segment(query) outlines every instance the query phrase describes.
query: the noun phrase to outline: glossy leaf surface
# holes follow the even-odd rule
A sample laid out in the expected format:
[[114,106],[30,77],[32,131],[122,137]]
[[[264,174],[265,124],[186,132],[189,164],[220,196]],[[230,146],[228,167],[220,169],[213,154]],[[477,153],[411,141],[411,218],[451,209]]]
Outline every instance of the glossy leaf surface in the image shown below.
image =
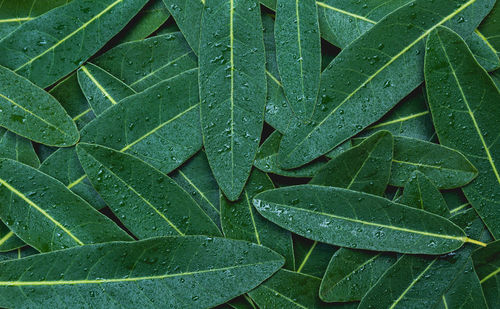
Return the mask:
[[195,53],[199,54],[200,34],[201,26],[200,24],[204,6],[205,0],[195,0],[191,1],[177,0],[162,0],[167,7],[172,15],[187,41]]
[[482,248],[473,253],[474,266],[478,276],[487,302],[490,308],[497,308],[500,304],[500,294],[499,290],[500,268],[500,241],[496,241],[489,244],[486,248]]

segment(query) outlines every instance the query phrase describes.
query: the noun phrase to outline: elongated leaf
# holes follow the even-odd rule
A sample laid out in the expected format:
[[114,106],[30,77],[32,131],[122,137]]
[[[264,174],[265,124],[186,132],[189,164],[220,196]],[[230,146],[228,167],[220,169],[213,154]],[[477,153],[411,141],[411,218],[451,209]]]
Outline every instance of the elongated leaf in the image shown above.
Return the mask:
[[35,168],[38,168],[40,164],[40,161],[36,154],[34,149],[32,143],[28,140],[10,132],[0,127],[0,157],[12,159],[31,166]]
[[23,24],[8,36],[0,41],[0,64],[5,66],[26,77],[41,87],[47,87],[76,68],[96,52],[110,39],[123,28],[126,24],[144,5],[148,0],[75,0]]
[[67,148],[59,149],[53,153],[46,159],[45,159],[40,167],[40,171],[62,182],[66,187],[89,203],[92,206],[97,209],[102,209],[107,205],[92,186],[90,182],[86,177],[85,173],[79,161],[74,147],[71,148]]
[[181,34],[177,33],[171,33],[142,40],[122,44],[112,49],[96,59],[92,60],[93,63],[124,82],[137,92],[140,92],[162,81],[178,75],[183,72],[197,67],[197,62],[196,57]]
[[214,178],[204,151],[200,151],[187,162],[170,174],[171,178],[180,186],[192,196],[198,204],[216,224],[220,227],[220,212],[219,189],[216,180]]
[[[0,109],[3,115],[0,120],[0,125],[15,133],[32,140],[51,146],[70,146],[74,144],[78,141],[79,135],[74,123],[57,101],[51,96],[26,79],[7,69],[0,66]],[[23,89],[22,93],[19,89]]]
[[376,133],[359,145],[348,150],[339,155],[324,166],[309,183],[324,186],[339,187],[364,192],[376,195],[382,195],[387,186],[390,174],[393,151],[393,136],[387,131],[381,131]]
[[382,251],[392,251],[404,253],[441,254],[453,251],[461,247],[466,241],[470,241],[465,235],[462,229],[442,217],[416,209],[407,207],[376,196],[354,191],[338,188],[309,185],[301,185],[271,190],[259,194],[254,197],[254,205],[264,217],[293,232],[311,239],[345,247]]
[[433,119],[439,139],[442,144],[461,151],[479,171],[478,177],[469,185],[463,189],[466,196],[483,220],[494,237],[500,237],[500,210],[499,206],[500,194],[500,165],[500,148],[498,128],[498,120],[500,116],[500,92],[486,72],[480,67],[472,56],[464,41],[456,34],[445,28],[440,28],[432,33],[427,42],[427,48],[425,70],[429,101]]
[[464,38],[471,51],[478,62],[486,71],[494,71],[500,67],[500,60],[496,50],[492,46],[484,36],[476,29],[474,33],[469,36]]
[[221,235],[216,225],[190,196],[170,178],[146,163],[130,155],[97,145],[83,144],[77,146],[78,157],[85,171],[93,185],[116,215],[132,233],[141,239],[158,236],[173,235],[210,235],[216,236]]
[[499,25],[500,21],[500,5],[497,1],[494,7],[485,20],[481,24],[479,28],[477,29],[476,33],[488,42],[490,48],[494,50],[500,58],[500,29]]
[[207,0],[202,20],[199,61],[200,65],[199,79],[200,83],[201,116],[204,144],[209,162],[220,187],[229,200],[233,201],[238,198],[248,178],[259,143],[262,128],[266,94],[265,61],[260,9],[255,0]]
[[[284,261],[281,257],[269,249],[246,242],[224,239],[195,236],[193,237],[164,237],[135,242],[121,242],[84,246],[2,263],[0,267],[0,305],[4,307],[20,307],[28,303],[36,308],[59,307],[86,307],[100,308],[110,306],[146,308],[157,308],[159,304],[175,308],[207,308],[223,303],[253,288],[280,268]],[[29,276],[24,274],[28,268],[33,269]],[[59,297],[62,293],[73,297]]]
[[277,60],[282,84],[292,110],[297,118],[303,120],[307,120],[312,116],[319,90],[321,67],[321,54],[320,37],[318,19],[318,14],[315,0],[310,0],[302,1],[278,0],[276,16],[275,35]]
[[195,53],[199,55],[200,33],[201,27],[200,23],[203,11],[205,0],[195,0],[191,1],[175,0],[162,0],[167,7],[172,15],[187,41]]
[[16,29],[23,23],[32,19],[54,8],[68,3],[71,0],[30,0],[26,1],[3,1],[0,5],[0,40]]
[[414,175],[411,176],[408,182],[405,186],[403,195],[399,202],[399,203],[431,212],[444,217],[449,217],[450,213],[446,203],[442,195],[433,183],[425,175],[420,172],[416,171]]
[[324,274],[331,256],[335,253],[338,248],[327,244],[307,239],[295,234],[292,234],[293,238],[293,243],[296,269],[296,272],[305,274],[321,278]]
[[74,194],[61,183],[53,178],[31,167],[9,159],[0,159],[0,197],[2,201],[0,205],[0,216],[10,229],[15,232],[18,237],[31,246],[42,252],[50,251],[85,244],[118,240],[126,240],[131,238],[126,233],[105,216],[100,214],[82,199]]
[[277,130],[268,137],[260,147],[255,158],[254,166],[263,171],[266,172],[289,177],[314,177],[327,161],[319,157],[319,159],[299,168],[291,170],[284,170],[280,168],[277,159],[279,146],[282,136]]
[[[404,255],[390,268],[384,274],[363,298],[358,308],[432,308],[441,302],[443,295],[453,283],[466,266],[472,252],[477,246],[468,244],[459,250],[448,256],[438,257]],[[484,226],[473,210],[453,217],[453,221],[466,230],[469,237],[480,238],[484,230]]]
[[291,234],[287,231],[270,222],[265,219],[256,211],[252,205],[252,198],[258,193],[275,188],[272,182],[266,174],[258,170],[253,170],[246,185],[241,198],[235,202],[231,202],[221,195],[221,223],[224,234],[227,238],[246,240],[268,247],[279,253],[285,257],[285,267],[292,270],[295,268]]
[[171,172],[199,150],[202,144],[199,116],[197,69],[193,69],[160,83],[141,93],[128,97],[118,104],[111,107],[84,128],[81,133],[83,142],[97,144],[134,155],[165,173]]
[[9,260],[18,259],[19,259],[39,253],[38,251],[30,247],[26,247],[22,248],[19,248],[15,250],[7,252],[4,252],[0,253],[0,260],[1,262]]
[[489,308],[497,308],[500,304],[499,280],[500,276],[500,240],[489,244],[486,248],[482,248],[473,253],[474,265],[487,301]]
[[6,252],[20,248],[26,245],[25,244],[25,243],[16,236],[4,223],[0,222],[0,252]]
[[317,292],[319,288],[320,282],[319,278],[286,270],[279,270],[274,276],[267,280],[257,288],[253,290],[249,293],[250,296],[260,308],[326,308],[335,306],[322,303],[318,296]]
[[78,81],[82,90],[86,97],[95,115],[99,116],[101,114],[107,109],[113,105],[117,104],[121,100],[136,93],[135,91],[118,79],[102,69],[90,63],[81,67],[78,72]]
[[[361,37],[346,48],[333,60],[323,73],[318,104],[311,122],[307,124],[293,124],[280,143],[279,162],[283,168],[294,168],[307,163],[325,153],[379,119],[407,95],[423,82],[421,67],[423,59],[423,39],[435,28],[444,24],[466,33],[472,32],[471,26],[475,27],[488,11],[487,0],[457,0],[442,2],[437,5],[426,0],[416,0],[392,13],[383,19]],[[471,21],[463,23],[459,15],[472,13]],[[417,26],[412,16],[420,16]],[[387,37],[388,28],[394,35]],[[337,78],[342,75],[346,78]],[[481,17],[479,11],[484,13]]]
[[443,295],[441,304],[436,307],[441,309],[454,308],[460,309],[464,308],[488,308],[477,274],[475,273],[473,263],[470,257],[465,268],[447,292]]

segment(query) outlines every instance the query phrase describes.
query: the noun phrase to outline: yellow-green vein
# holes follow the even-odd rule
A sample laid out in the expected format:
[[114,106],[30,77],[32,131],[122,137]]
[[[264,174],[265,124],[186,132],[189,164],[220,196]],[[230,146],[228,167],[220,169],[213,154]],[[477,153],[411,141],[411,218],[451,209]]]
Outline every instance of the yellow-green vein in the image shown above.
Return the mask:
[[68,235],[79,245],[84,245],[84,243],[74,235],[65,227],[50,215],[43,209],[37,205],[22,193],[13,187],[3,179],[0,179],[0,184],[4,185],[4,186],[16,195],[22,199],[29,205],[35,209],[48,219],[55,225],[63,231]]
[[199,188],[179,169],[178,171],[181,176],[190,184],[206,202],[218,213],[220,213],[220,210],[216,208],[213,204]]
[[11,231],[10,230],[7,234],[0,239],[0,246],[1,246],[11,238],[14,236],[14,233]]
[[[303,64],[302,49],[301,45],[300,23],[299,4],[299,0],[296,0],[295,3],[296,18],[297,32],[297,39],[299,56],[298,61],[299,59],[300,70],[300,74],[301,90],[303,95],[305,94],[304,83]],[[306,104],[305,100],[302,100],[302,104],[305,111],[305,104]]]
[[481,284],[500,273],[500,268],[497,268],[497,269],[486,276],[482,279],[480,281]]
[[234,27],[233,23],[234,13],[234,0],[230,0],[230,101],[231,123],[231,156],[231,188],[234,189],[234,129],[234,68],[235,70],[234,63]]
[[357,19],[365,21],[372,24],[376,24],[376,22],[360,15],[355,14],[329,5],[325,3],[317,1],[317,5],[327,9],[335,11],[340,13],[346,15],[353,17]]
[[[129,85],[131,87],[155,74],[159,71],[181,59],[187,56],[188,55],[193,53],[194,52],[190,51],[186,53],[185,53],[178,57],[172,60],[158,68],[154,70],[146,75],[145,75],[139,79],[133,82]],[[174,76],[167,79],[171,79],[176,76]]]
[[300,308],[307,309],[309,308],[307,307],[306,307],[297,302],[290,298],[277,291],[276,290],[269,287],[264,284],[263,283],[260,287],[264,288],[271,291],[274,295],[279,296],[294,304],[296,306]]
[[496,50],[494,46],[492,46],[490,42],[488,40],[478,29],[475,29],[475,33],[482,39],[493,52],[497,54],[500,52]]
[[298,269],[297,270],[298,273],[300,273],[304,267],[306,263],[310,257],[318,242],[316,241],[314,241],[314,242],[311,246],[303,260],[300,265]]
[[67,188],[70,189],[77,185],[78,184],[86,178],[86,175],[85,174],[76,180],[67,185]]
[[266,69],[266,74],[278,85],[281,87],[282,87],[282,85],[280,81],[275,77],[267,70]]
[[96,86],[101,92],[113,105],[117,104],[116,100],[110,95],[107,91],[95,78],[88,70],[85,66],[81,66],[81,70],[85,73]]
[[79,114],[72,119],[74,121],[76,121],[91,111],[91,110],[89,107],[88,109]]
[[18,18],[2,19],[0,19],[0,23],[4,23],[19,22],[28,21],[34,18],[32,17],[22,17]]
[[423,116],[429,114],[429,111],[426,111],[422,112],[414,114],[396,119],[389,121],[383,122],[369,127],[369,129],[373,129],[389,125],[406,121]]
[[261,245],[260,237],[257,228],[254,216],[252,209],[252,205],[250,202],[247,191],[245,189],[245,192],[244,192],[248,207],[250,216],[252,223],[256,240],[257,245]]

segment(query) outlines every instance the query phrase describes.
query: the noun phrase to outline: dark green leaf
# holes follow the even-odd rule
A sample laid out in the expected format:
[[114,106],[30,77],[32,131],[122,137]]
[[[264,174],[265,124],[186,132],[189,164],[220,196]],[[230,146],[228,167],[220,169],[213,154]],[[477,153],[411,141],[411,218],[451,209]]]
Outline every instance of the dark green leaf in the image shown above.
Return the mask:
[[128,235],[110,220],[104,216],[100,214],[82,199],[73,193],[57,180],[31,167],[9,159],[0,159],[0,200],[0,217],[13,232],[26,243],[42,252],[50,251],[68,247],[92,243],[131,239]]
[[[462,0],[442,1],[437,5],[427,0],[417,0],[388,15],[362,36],[347,47],[334,59],[323,73],[318,103],[312,121],[307,124],[293,123],[291,128],[287,131],[280,145],[279,162],[283,168],[295,168],[307,163],[332,149],[382,117],[402,99],[423,82],[422,68],[424,40],[430,32],[439,26],[445,24],[463,33],[470,33],[488,11],[487,0]],[[468,14],[472,20],[464,24],[462,14]],[[394,35],[386,35],[389,28]],[[413,21],[415,16],[421,16],[418,20]]]
[[[28,305],[33,308],[52,308],[89,307],[96,308],[111,307],[157,308],[161,306],[176,308],[209,308],[225,302],[254,288],[280,268],[284,259],[269,249],[246,242],[217,238],[209,238],[200,236],[188,237],[164,237],[135,242],[119,242],[79,247],[6,262],[0,264],[0,306],[16,308]],[[28,276],[25,269],[31,269]]]
[[240,199],[235,202],[231,202],[223,196],[221,196],[221,223],[224,234],[228,238],[245,240],[269,247],[280,254],[285,257],[285,267],[292,270],[295,268],[291,234],[265,219],[256,211],[252,205],[252,198],[258,193],[275,188],[273,183],[265,173],[254,169],[251,174]]
[[481,24],[477,30],[476,33],[484,39],[489,44],[490,48],[496,52],[500,58],[500,5],[497,0],[494,7],[490,13],[487,17]]
[[402,198],[398,202],[402,204],[427,211],[444,217],[450,217],[450,212],[442,195],[434,184],[423,173],[416,171],[410,178],[408,182],[405,186]]
[[201,116],[204,144],[209,162],[219,186],[229,200],[237,200],[248,178],[258,146],[262,129],[266,95],[265,62],[260,6],[253,0],[230,1],[222,0],[207,0],[202,20],[202,27],[200,37],[199,74],[201,106]]
[[499,286],[500,272],[500,241],[496,241],[489,244],[486,248],[482,248],[473,253],[473,257],[475,269],[478,275],[487,302],[490,308],[498,308],[500,305],[500,290]]
[[37,168],[40,166],[40,161],[36,154],[32,144],[29,140],[17,135],[2,128],[0,128],[0,157],[7,158],[18,161],[27,165]]
[[314,240],[345,247],[381,251],[392,251],[404,253],[441,254],[450,252],[459,248],[467,241],[471,241],[465,235],[463,230],[451,222],[439,216],[420,210],[407,207],[373,195],[340,188],[327,187],[311,185],[300,185],[270,190],[259,194],[254,197],[254,205],[264,217],[295,233]]
[[329,261],[338,248],[327,244],[307,239],[295,234],[292,234],[296,269],[297,272],[314,276],[319,278],[323,277],[328,265]]
[[115,214],[132,233],[141,239],[158,236],[173,235],[208,235],[219,236],[220,232],[215,224],[191,197],[188,193],[176,184],[173,180],[150,165],[130,155],[97,145],[79,144],[77,150],[79,159],[92,184]]
[[68,4],[55,9],[23,24],[8,36],[0,41],[0,64],[5,66],[26,77],[41,87],[47,87],[66,75],[79,66],[95,53],[109,40],[122,29],[148,0],[74,0]]
[[190,46],[196,54],[199,54],[200,34],[201,26],[200,24],[204,6],[205,0],[192,0],[188,1],[182,0],[163,0],[164,3],[169,10]]
[[0,223],[0,252],[6,252],[17,249],[21,247],[25,246],[25,243],[16,236],[6,225],[1,222]]
[[2,116],[0,119],[0,125],[15,133],[32,140],[51,146],[70,146],[76,143],[79,139],[79,135],[75,124],[61,106],[54,98],[32,83],[28,80],[5,68],[0,65],[0,109]]
[[425,75],[430,106],[436,131],[439,139],[442,144],[460,151],[472,162],[479,172],[478,177],[470,184],[463,189],[466,196],[483,220],[494,237],[500,236],[500,168],[498,164],[500,160],[500,148],[498,128],[498,119],[500,119],[500,92],[488,74],[476,62],[463,40],[457,34],[443,27],[433,32],[427,42],[427,49],[425,67]]

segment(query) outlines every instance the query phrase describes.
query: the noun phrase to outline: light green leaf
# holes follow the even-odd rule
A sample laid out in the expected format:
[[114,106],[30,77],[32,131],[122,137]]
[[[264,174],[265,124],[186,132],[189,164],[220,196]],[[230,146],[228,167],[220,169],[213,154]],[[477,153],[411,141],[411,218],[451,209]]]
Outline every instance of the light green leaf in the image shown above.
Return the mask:
[[[159,305],[175,308],[209,308],[225,302],[254,288],[280,268],[284,259],[269,249],[246,242],[219,238],[210,238],[202,236],[190,236],[186,237],[163,237],[134,242],[118,242],[84,246],[0,263],[0,306],[14,308],[21,307],[29,303],[32,308],[64,307],[90,307],[94,308],[113,307],[158,308]],[[29,277],[26,273],[26,269],[31,269]],[[62,295],[71,295],[71,297],[59,297]]]
[[404,206],[374,195],[339,188],[309,185],[298,185],[266,191],[255,196],[253,202],[258,211],[267,219],[295,233],[314,240],[345,247],[381,251],[391,251],[403,253],[426,254],[444,254],[458,249],[466,242],[477,242],[466,237],[463,230],[451,222],[439,216],[420,210]]
[[101,146],[81,143],[77,147],[77,153],[80,161],[93,186],[106,202],[109,207],[130,231],[140,239],[169,235],[208,235],[219,236],[220,232],[215,224],[191,197],[188,193],[176,184],[172,179],[150,165],[132,156]]
[[18,237],[31,246],[42,252],[57,250],[64,248],[92,243],[131,239],[128,235],[109,219],[95,210],[81,198],[73,193],[57,180],[31,167],[9,159],[0,159],[0,216],[4,222]]
[[[282,168],[295,168],[309,162],[332,149],[374,122],[378,120],[401,100],[423,82],[422,68],[424,40],[431,31],[441,25],[446,24],[463,33],[470,33],[482,17],[488,13],[488,7],[484,4],[490,0],[462,0],[442,1],[437,5],[426,0],[416,0],[388,15],[362,36],[343,50],[323,72],[318,103],[312,121],[307,124],[293,123],[291,128],[287,131],[280,145],[279,160]],[[463,23],[465,13],[470,15],[471,21]],[[387,28],[395,35],[387,36]],[[422,16],[417,22],[412,16]]]
[[43,90],[24,78],[10,70],[0,66],[0,109],[2,116],[0,119],[0,125],[17,134],[43,144],[62,147],[74,145],[79,140],[79,135],[75,124],[57,101]]
[[113,105],[118,104],[119,101],[137,92],[112,75],[95,65],[89,63],[79,68],[78,73],[78,81],[82,90],[88,101],[95,115],[99,116],[107,109]]
[[289,269],[294,269],[294,259],[291,233],[264,219],[252,206],[252,198],[258,193],[275,188],[272,182],[265,173],[254,169],[251,174],[240,199],[233,203],[221,195],[221,223],[224,234],[227,238],[246,240],[268,247],[279,253],[285,257],[285,267]]
[[436,131],[441,144],[461,151],[474,165],[480,173],[474,181],[463,189],[466,196],[483,220],[494,237],[500,236],[500,178],[500,148],[498,128],[498,120],[500,116],[500,92],[488,74],[479,65],[475,60],[464,42],[457,34],[443,27],[438,29],[432,33],[427,42],[427,49],[425,67],[426,81],[430,106]]
[[204,144],[209,162],[219,186],[229,200],[233,201],[238,198],[249,176],[258,147],[263,124],[266,94],[265,59],[260,8],[256,0],[207,0],[201,24],[199,61],[200,65],[199,79],[200,83],[201,117]]
[[297,118],[303,121],[310,119],[314,111],[319,90],[321,67],[321,46],[318,19],[318,14],[315,0],[296,1],[284,0],[278,0],[276,15],[275,32],[277,62],[283,87],[287,98],[291,108]]
[[188,1],[182,0],[162,0],[172,15],[186,40],[196,54],[199,54],[200,34],[201,27],[200,23],[203,12],[205,0],[192,0]]
[[500,306],[500,291],[499,287],[500,271],[500,241],[496,241],[489,244],[486,248],[482,248],[473,253],[474,266],[478,276],[487,302],[490,308],[496,308]]
[[26,77],[37,85],[44,88],[51,85],[75,69],[101,48],[109,40],[122,29],[145,4],[147,0],[75,0],[64,6],[59,7],[25,23],[0,41],[0,64],[5,66]]

